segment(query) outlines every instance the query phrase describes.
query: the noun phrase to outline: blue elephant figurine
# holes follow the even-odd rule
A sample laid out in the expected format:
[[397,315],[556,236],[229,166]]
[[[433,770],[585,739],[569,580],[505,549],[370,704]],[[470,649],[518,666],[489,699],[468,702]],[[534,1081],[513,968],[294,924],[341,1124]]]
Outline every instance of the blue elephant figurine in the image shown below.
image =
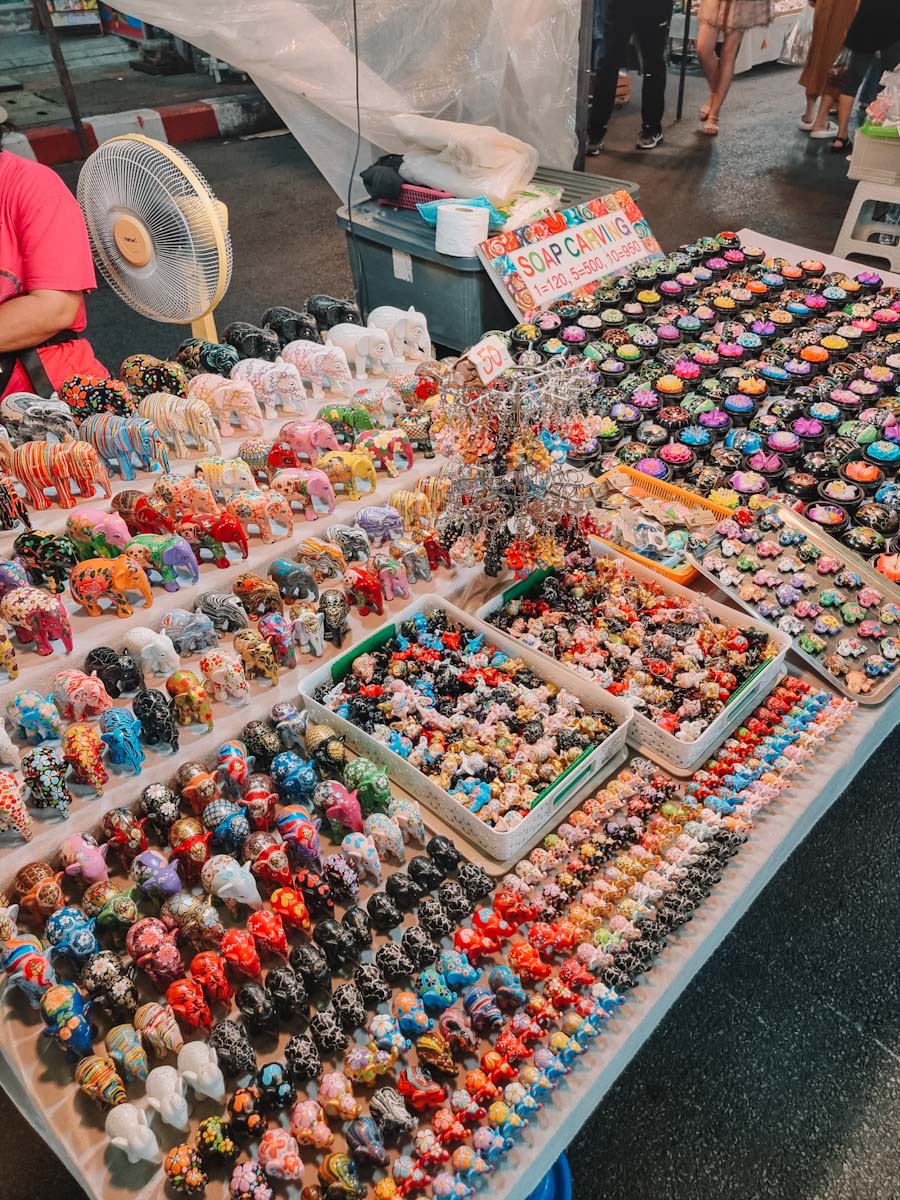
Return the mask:
[[131,773],[140,775],[145,756],[141,743],[142,723],[129,708],[120,708],[107,709],[100,718],[101,737],[107,748],[108,760],[111,766],[128,768]]

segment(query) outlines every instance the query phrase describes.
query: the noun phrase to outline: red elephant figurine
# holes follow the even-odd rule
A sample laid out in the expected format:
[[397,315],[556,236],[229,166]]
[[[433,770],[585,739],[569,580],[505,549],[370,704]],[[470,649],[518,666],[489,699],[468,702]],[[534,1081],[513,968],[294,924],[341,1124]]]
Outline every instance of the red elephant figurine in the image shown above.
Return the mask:
[[384,610],[382,589],[378,578],[372,571],[354,564],[349,567],[345,580],[345,594],[349,604],[357,606],[361,615],[365,616],[371,610],[382,616]]

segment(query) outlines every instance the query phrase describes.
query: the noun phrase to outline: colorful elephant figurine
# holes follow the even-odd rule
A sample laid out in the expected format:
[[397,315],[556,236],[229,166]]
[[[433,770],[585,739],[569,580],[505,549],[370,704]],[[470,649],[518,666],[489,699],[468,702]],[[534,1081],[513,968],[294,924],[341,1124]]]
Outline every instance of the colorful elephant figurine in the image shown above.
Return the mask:
[[325,540],[339,547],[347,563],[357,560],[365,562],[370,558],[372,551],[372,544],[366,531],[357,525],[335,524],[326,527],[324,533]]
[[274,362],[260,358],[243,358],[231,371],[230,379],[249,383],[254,390],[258,402],[262,404],[267,421],[276,419],[276,406],[299,413],[305,412],[306,390],[297,367],[279,356]]
[[255,490],[257,486],[256,478],[250,467],[243,459],[217,456],[200,460],[195,467],[194,474],[208,484],[216,497],[225,500],[242,490]]
[[[0,670],[5,671],[10,681],[15,680],[19,674],[16,651],[5,625],[0,622]],[[0,763],[4,760],[0,754]]]
[[[192,612],[179,608],[172,608],[164,615],[162,623],[162,632],[169,640],[177,656],[198,653],[218,645],[219,635],[212,621],[205,613],[197,611]],[[180,664],[172,668],[153,672],[157,674],[168,674]],[[151,652],[157,653],[158,647]]]
[[280,557],[270,564],[267,572],[269,577],[277,586],[282,599],[295,601],[318,600],[319,588],[313,573],[306,567],[298,562]]
[[250,468],[256,481],[268,486],[274,475],[282,469],[298,468],[299,463],[291,446],[286,441],[275,441],[265,438],[251,438],[242,442],[238,448],[238,455]]
[[296,545],[294,559],[311,570],[318,581],[331,578],[342,579],[348,565],[339,547],[331,543],[315,537],[305,537]]
[[90,1022],[91,1003],[85,999],[74,983],[57,983],[46,990],[41,998],[40,1011],[45,1024],[42,1035],[56,1041],[63,1050],[69,1063],[76,1064],[93,1053],[92,1039],[96,1032]]
[[[197,396],[187,397],[160,390],[146,396],[139,402],[138,411],[155,425],[159,433],[172,447],[175,457],[185,459],[191,454],[221,454],[221,437],[209,405]],[[189,448],[187,435],[193,438],[194,446]]]
[[17,776],[9,772],[0,772],[0,831],[14,829],[26,842],[31,840],[33,833],[33,823],[32,818],[21,796],[21,788]]
[[31,529],[31,520],[25,500],[19,493],[16,479],[0,468],[0,530],[6,531],[15,529],[18,525],[22,525],[25,530]]
[[324,398],[324,389],[327,381],[328,390],[340,392],[349,397],[352,390],[352,378],[345,351],[339,346],[326,346],[315,342],[299,339],[287,344],[282,351],[282,358],[296,367],[303,381],[310,380],[313,400],[321,402]]
[[248,489],[237,492],[226,502],[226,511],[235,517],[244,530],[245,534],[249,536],[251,526],[255,525],[264,544],[270,544],[276,540],[271,524],[274,520],[286,527],[286,534],[281,536],[292,536],[294,527],[294,516],[289,502],[280,494],[271,490]]
[[22,775],[29,788],[31,806],[38,808],[53,808],[63,817],[67,816],[72,802],[72,797],[65,783],[67,768],[57,747],[40,747],[28,751],[22,755],[21,765]]
[[382,874],[382,865],[374,839],[363,833],[350,832],[344,838],[340,846],[341,853],[354,869],[361,880],[369,876],[377,885],[381,882]]
[[123,552],[131,536],[126,522],[118,512],[109,513],[97,508],[89,507],[78,510],[67,518],[65,531],[67,536],[75,546],[81,559],[96,557],[115,558]]
[[383,615],[383,595],[380,581],[378,577],[370,571],[353,564],[346,574],[344,588],[348,603],[357,606],[361,615],[366,616],[370,610]]
[[249,548],[246,533],[236,518],[229,513],[215,514],[191,514],[183,517],[174,525],[175,532],[189,544],[198,562],[204,549],[211,552],[213,565],[222,569],[231,566],[225,547],[225,543],[237,543],[243,559],[248,558]]
[[175,532],[173,521],[167,514],[162,501],[157,497],[148,497],[144,493],[131,489],[127,489],[113,496],[111,508],[125,521],[130,537],[144,533],[171,534]]
[[364,480],[368,485],[370,491],[374,491],[377,485],[377,479],[373,462],[367,454],[346,450],[328,451],[317,460],[317,468],[325,473],[334,488],[340,487],[348,499],[356,501],[360,498],[358,480]]
[[364,832],[374,843],[380,857],[390,859],[402,864],[405,858],[404,841],[402,832],[397,822],[391,817],[383,813],[377,812],[366,817],[364,824]]
[[152,594],[149,579],[140,562],[129,554],[123,554],[115,559],[95,558],[86,560],[78,565],[70,575],[70,590],[74,599],[83,607],[89,616],[98,617],[105,615],[98,602],[101,597],[108,596],[116,616],[126,618],[132,615],[133,609],[127,598],[128,591],[137,591],[144,600],[144,608],[152,605]]
[[26,689],[15,694],[6,704],[6,715],[12,723],[15,736],[26,741],[33,746],[38,746],[45,741],[62,737],[65,729],[65,724],[52,696],[45,697],[33,689]]
[[196,556],[188,542],[182,537],[166,534],[140,534],[130,540],[125,552],[140,563],[149,575],[158,575],[164,590],[172,593],[181,589],[175,571],[180,568],[188,573],[191,584],[199,582],[199,568]]
[[121,363],[118,374],[120,379],[124,381],[133,395],[138,399],[154,393],[164,392],[173,394],[177,397],[182,397],[186,394],[187,375],[182,365],[173,360],[162,360],[150,354],[138,353],[127,356]]
[[271,612],[283,613],[284,607],[280,591],[275,579],[265,579],[253,572],[244,572],[236,578],[232,585],[232,590],[241,603],[250,619],[255,621],[261,616]]
[[392,542],[390,546],[390,555],[402,562],[406,571],[408,582],[413,583],[420,580],[425,582],[432,581],[432,570],[427,553],[423,545],[410,539],[402,538]]
[[329,451],[334,451],[340,448],[338,441],[330,424],[323,420],[314,420],[310,421],[290,421],[280,427],[278,438],[290,446],[298,460],[307,459],[311,466],[316,466],[319,455]]
[[305,468],[294,467],[279,470],[272,476],[270,485],[273,490],[284,496],[289,504],[299,502],[303,508],[307,520],[312,521],[317,519],[323,514],[316,507],[314,501],[319,498],[327,514],[333,513],[336,503],[335,493],[331,480],[326,472],[317,467]]
[[96,839],[89,835],[74,834],[64,839],[58,849],[59,862],[67,875],[87,886],[107,880],[109,876],[107,861],[109,847],[107,843],[99,844]]
[[302,608],[297,616],[293,619],[292,628],[294,642],[301,651],[320,658],[324,653],[325,631],[325,619],[323,613],[307,608]]
[[217,702],[233,698],[243,704],[249,701],[249,689],[240,659],[224,650],[214,649],[201,657],[198,664],[207,691],[212,699]]
[[296,653],[293,635],[293,627],[283,615],[278,613],[269,613],[260,617],[258,627],[259,634],[268,641],[279,667],[293,669],[296,665]]
[[81,721],[99,716],[112,706],[112,701],[102,681],[94,674],[89,675],[76,669],[67,669],[57,674],[53,680],[53,699],[60,714],[67,720]]
[[318,610],[323,622],[323,633],[325,638],[331,641],[337,648],[341,648],[343,640],[349,629],[350,602],[342,589],[334,588],[328,588],[321,592],[318,604]]
[[376,505],[363,507],[356,513],[356,523],[368,536],[372,545],[379,548],[387,542],[403,537],[405,532],[402,516],[398,510],[391,505]]
[[180,725],[205,724],[208,731],[212,730],[214,722],[211,707],[206,690],[194,673],[187,670],[180,670],[173,673],[166,681],[166,690],[172,699],[172,708],[175,719]]
[[69,726],[63,737],[61,746],[63,758],[72,768],[73,778],[76,783],[92,787],[98,794],[102,794],[103,787],[108,781],[108,774],[102,762],[104,745],[98,733],[91,726],[84,724],[74,724]]
[[174,474],[166,474],[155,481],[151,496],[159,502],[174,521],[185,515],[205,513],[214,515],[220,513],[220,507],[210,486],[204,479]]
[[104,713],[100,721],[101,737],[107,748],[107,755],[110,765],[128,767],[134,775],[140,773],[145,756],[141,743],[141,722],[128,708],[114,708]]
[[405,598],[410,598],[410,588],[406,570],[404,564],[399,560],[389,555],[378,554],[373,557],[371,565],[378,577],[381,589],[385,599],[389,601],[398,597]]
[[239,656],[247,678],[267,677],[274,686],[278,681],[278,668],[273,649],[268,640],[252,629],[246,629],[234,634],[233,645]]
[[188,398],[203,400],[208,404],[218,423],[221,436],[225,438],[233,435],[233,418],[236,417],[239,428],[248,432],[262,434],[264,429],[262,412],[253,387],[244,379],[226,379],[214,374],[201,374],[193,377],[188,384]]
[[29,586],[14,588],[0,599],[0,618],[12,626],[19,641],[24,645],[34,644],[35,649],[39,655],[50,655],[53,651],[52,640],[61,640],[67,654],[73,650],[71,627],[68,614],[59,596],[55,596],[42,589]]
[[88,498],[94,495],[96,484],[100,486],[107,498],[112,494],[107,470],[94,447],[83,441],[51,443],[44,440],[32,441],[14,449],[8,441],[0,439],[0,469],[16,478],[25,488],[30,505],[39,510],[51,508],[51,501],[45,493],[45,488],[54,487],[58,506],[69,509],[75,506],[71,484],[75,486],[82,497]]
[[130,481],[135,478],[134,459],[144,471],[168,472],[170,468],[167,448],[164,440],[152,422],[141,416],[118,416],[107,412],[87,417],[79,426],[79,438],[93,446],[110,471],[118,470],[124,480]]
[[32,530],[20,534],[13,543],[13,552],[26,569],[29,583],[46,588],[53,593],[59,593],[64,591],[71,570],[79,560],[78,550],[69,537]]
[[414,461],[413,446],[404,435],[395,430],[373,430],[364,433],[358,438],[355,447],[358,451],[366,453],[372,458],[375,466],[384,470],[390,478],[396,477],[400,469],[407,470],[412,468]]

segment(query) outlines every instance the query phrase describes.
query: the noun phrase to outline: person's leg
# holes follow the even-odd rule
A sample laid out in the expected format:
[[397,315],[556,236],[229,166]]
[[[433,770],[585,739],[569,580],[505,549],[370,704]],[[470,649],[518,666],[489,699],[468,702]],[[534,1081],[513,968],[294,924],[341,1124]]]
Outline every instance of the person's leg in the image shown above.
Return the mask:
[[838,129],[831,147],[834,152],[843,153],[850,149],[849,126],[854,100],[862,84],[865,77],[875,61],[875,55],[851,50],[848,66],[841,84],[841,93],[838,98]]
[[664,110],[667,74],[666,69],[666,53],[672,10],[672,0],[650,0],[641,6],[636,6],[635,30],[643,64],[642,97],[642,135],[649,135],[649,142],[640,148],[652,148],[656,138],[661,135]]
[[734,73],[735,61],[743,39],[744,30],[734,30],[726,33],[723,40],[720,55],[718,81],[715,93],[712,95],[708,119],[713,120],[717,119],[722,106],[730,88]]
[[709,98],[706,104],[701,107],[701,121],[707,115],[714,94],[718,87],[719,77],[719,59],[716,53],[716,47],[718,39],[718,31],[711,25],[700,23],[696,41],[696,52],[709,89]]
[[807,92],[805,95],[806,101],[805,108],[803,114],[802,120],[804,124],[809,125],[813,123],[816,113],[816,106],[819,99],[815,94],[811,94]]
[[607,0],[604,28],[604,53],[595,78],[594,91],[588,122],[588,138],[589,146],[595,147],[602,143],[614,105],[619,67],[624,63],[627,44],[632,28],[629,0]]

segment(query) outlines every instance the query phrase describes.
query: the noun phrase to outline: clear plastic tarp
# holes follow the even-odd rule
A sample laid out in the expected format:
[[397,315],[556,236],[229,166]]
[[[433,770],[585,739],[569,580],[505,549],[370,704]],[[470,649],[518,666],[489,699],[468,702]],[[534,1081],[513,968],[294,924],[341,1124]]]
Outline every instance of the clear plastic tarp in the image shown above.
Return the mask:
[[[357,171],[385,152],[403,153],[416,148],[395,126],[394,117],[414,114],[496,128],[534,146],[543,165],[569,168],[577,151],[574,124],[581,0],[357,0],[361,144]],[[356,142],[355,62],[352,0],[140,0],[128,0],[127,13],[162,28],[248,73],[342,199],[346,199]],[[357,177],[353,182],[353,199],[365,194]]]

